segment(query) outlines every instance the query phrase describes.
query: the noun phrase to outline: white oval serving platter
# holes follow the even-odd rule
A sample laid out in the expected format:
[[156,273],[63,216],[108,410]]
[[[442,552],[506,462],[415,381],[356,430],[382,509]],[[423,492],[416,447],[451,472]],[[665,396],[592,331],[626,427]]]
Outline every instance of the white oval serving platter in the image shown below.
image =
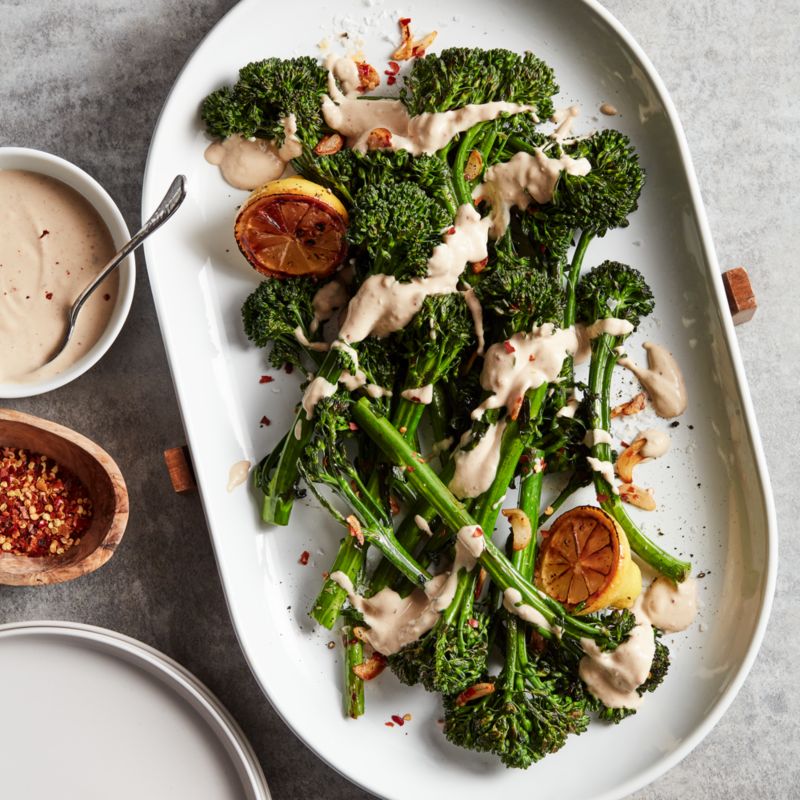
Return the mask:
[[[732,701],[753,662],[765,628],[774,588],[777,552],[774,510],[760,441],[704,211],[682,128],[664,86],[638,45],[609,13],[592,0],[506,0],[490,5],[474,0],[397,4],[343,0],[334,7],[319,0],[296,5],[244,0],[217,24],[186,65],[164,107],[150,148],[142,207],[152,208],[166,179],[177,171],[189,176],[188,210],[145,247],[151,284],[220,571],[235,629],[253,672],[278,712],[309,747],[352,781],[385,798],[532,796],[565,800],[616,800],[638,789],[678,762],[704,737]],[[641,360],[640,343],[652,338],[669,347],[683,366],[690,392],[690,408],[674,430],[671,453],[647,469],[648,485],[655,486],[659,510],[638,517],[659,543],[691,558],[700,579],[702,609],[698,626],[670,640],[674,664],[665,683],[636,716],[615,727],[596,726],[526,772],[507,770],[490,757],[459,750],[446,742],[437,723],[442,710],[422,688],[406,689],[387,673],[368,687],[367,715],[356,723],[344,718],[339,704],[340,650],[336,635],[316,629],[306,614],[336,550],[341,531],[311,502],[297,503],[290,527],[264,529],[246,486],[227,491],[229,470],[240,459],[256,462],[285,432],[299,396],[296,375],[260,385],[258,376],[267,371],[262,354],[248,346],[241,329],[239,307],[259,279],[237,252],[231,224],[245,193],[231,189],[202,157],[207,144],[197,110],[205,94],[235,79],[239,66],[262,57],[319,54],[318,42],[361,39],[368,62],[385,64],[396,38],[398,12],[412,17],[415,32],[439,31],[434,49],[450,46],[498,46],[535,52],[556,68],[562,106],[577,101],[584,109],[577,131],[615,126],[630,135],[648,172],[648,184],[629,228],[610,233],[590,247],[587,266],[610,257],[640,267],[655,291],[657,310],[628,348]],[[401,728],[384,726],[393,713],[414,717]],[[620,376],[617,392],[627,400],[635,384]],[[603,118],[598,109],[606,101],[621,113]],[[305,549],[312,554],[307,567],[297,562]],[[592,500],[590,491],[574,501]]]

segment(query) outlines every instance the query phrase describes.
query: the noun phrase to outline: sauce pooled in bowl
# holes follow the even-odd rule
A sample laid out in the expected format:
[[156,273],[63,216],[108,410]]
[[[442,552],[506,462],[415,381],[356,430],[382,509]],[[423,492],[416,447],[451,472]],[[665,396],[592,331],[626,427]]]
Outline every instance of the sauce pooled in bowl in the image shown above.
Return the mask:
[[70,343],[63,353],[50,364],[44,364],[59,345],[66,331],[68,312],[75,299],[115,253],[116,248],[109,230],[94,207],[79,193],[61,181],[42,174],[23,170],[0,170],[0,339],[3,343],[3,355],[0,361],[0,383],[24,383],[54,376],[76,362],[93,347],[107,327],[115,305],[119,283],[119,274],[112,274],[95,292],[82,309]]

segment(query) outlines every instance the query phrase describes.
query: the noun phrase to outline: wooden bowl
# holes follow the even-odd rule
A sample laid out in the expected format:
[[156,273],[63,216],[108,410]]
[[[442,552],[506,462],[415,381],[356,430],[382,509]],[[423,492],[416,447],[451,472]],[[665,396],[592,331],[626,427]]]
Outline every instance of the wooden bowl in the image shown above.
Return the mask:
[[33,585],[58,583],[74,579],[97,569],[110,559],[123,536],[129,515],[128,494],[121,472],[111,457],[91,440],[64,426],[28,414],[0,408],[0,447],[21,448],[46,455],[76,475],[85,486],[93,503],[93,516],[88,530],[84,532],[79,543],[59,556],[32,557],[0,553],[0,584],[13,585]]

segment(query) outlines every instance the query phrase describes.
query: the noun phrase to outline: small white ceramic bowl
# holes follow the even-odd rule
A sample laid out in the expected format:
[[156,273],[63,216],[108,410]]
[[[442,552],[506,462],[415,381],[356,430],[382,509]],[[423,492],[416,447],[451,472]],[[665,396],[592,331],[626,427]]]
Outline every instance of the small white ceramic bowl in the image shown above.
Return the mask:
[[[10,169],[31,171],[51,177],[61,181],[79,193],[94,207],[109,230],[116,248],[120,247],[131,238],[123,217],[114,201],[98,182],[83,170],[62,158],[34,149],[14,147],[0,147],[0,170]],[[40,394],[54,390],[76,379],[87,371],[105,354],[120,332],[127,317],[132,303],[135,285],[135,260],[132,254],[119,267],[119,292],[107,327],[93,347],[79,360],[56,375],[37,381],[13,383],[0,383],[0,398],[21,398]]]

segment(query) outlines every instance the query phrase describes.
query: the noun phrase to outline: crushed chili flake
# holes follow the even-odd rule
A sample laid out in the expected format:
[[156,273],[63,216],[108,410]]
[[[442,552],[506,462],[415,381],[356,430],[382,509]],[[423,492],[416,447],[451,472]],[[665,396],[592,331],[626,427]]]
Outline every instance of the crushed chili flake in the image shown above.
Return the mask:
[[515,348],[514,347],[510,342],[509,340],[505,340],[503,343],[504,348],[506,352],[510,354],[511,353],[515,352]]
[[605,502],[609,499],[607,495],[605,494],[597,494],[597,502],[601,504]]
[[85,487],[78,478],[45,455],[32,453],[22,449],[2,448],[0,452],[0,551],[7,553],[37,557],[52,555],[61,555],[73,546],[79,544],[81,536],[89,527],[93,513],[92,504]]
[[283,368],[285,373],[288,375],[292,374],[294,370],[294,366],[290,363],[286,363]]
[[396,77],[390,74],[387,78],[387,85],[395,85],[396,83]]
[[274,381],[273,377],[269,375],[261,375],[259,379],[259,383],[261,384],[265,384],[270,383]]
[[399,726],[403,726],[404,724],[404,718],[398,715],[391,715],[391,719],[395,724]]
[[388,721],[383,724],[388,727],[394,727],[394,723],[389,721]]
[[357,431],[359,428],[356,422],[350,421],[348,425],[349,430],[353,431]]
[[385,71],[385,74],[390,75],[396,75],[400,70],[400,65],[396,61],[390,60],[388,64],[389,69]]
[[103,296],[104,301],[108,302],[111,298],[111,296],[109,293],[105,293]]
[[260,427],[263,427],[271,425],[271,420],[266,416],[262,416],[261,420],[260,421]]
[[46,291],[45,296],[47,300],[51,300],[53,297],[53,292],[47,292]]
[[300,556],[298,560],[300,564],[305,566],[309,563],[310,555],[309,551],[303,551]]
[[41,239],[50,234],[49,230],[45,229],[44,229],[41,234],[38,238]]
[[479,627],[479,623],[477,619],[475,618],[469,618],[467,622],[468,625],[474,629],[476,629]]

